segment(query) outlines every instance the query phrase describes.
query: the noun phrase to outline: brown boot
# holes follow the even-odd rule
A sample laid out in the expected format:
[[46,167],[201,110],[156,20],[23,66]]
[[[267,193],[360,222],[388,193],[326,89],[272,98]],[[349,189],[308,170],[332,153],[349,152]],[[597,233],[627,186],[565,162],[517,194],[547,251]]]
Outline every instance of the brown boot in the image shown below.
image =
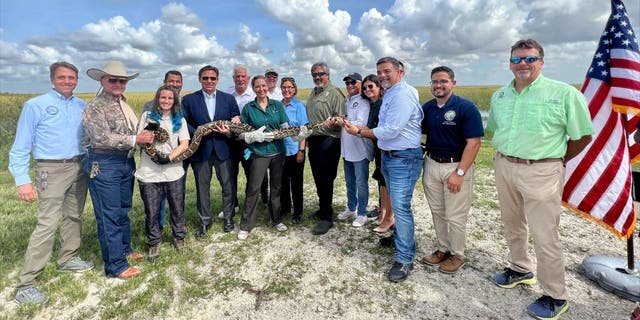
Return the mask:
[[148,256],[148,260],[153,261],[158,258],[159,258],[160,252],[160,243],[158,243],[158,244],[150,246],[149,249]]
[[441,272],[449,274],[457,272],[465,263],[465,259],[462,256],[458,255],[452,255],[440,263],[439,270]]
[[434,266],[439,264],[451,256],[450,252],[443,252],[439,250],[434,251],[430,256],[422,258],[422,262],[428,265]]
[[181,253],[184,251],[185,247],[185,240],[183,239],[175,239],[174,237],[174,246],[177,252]]

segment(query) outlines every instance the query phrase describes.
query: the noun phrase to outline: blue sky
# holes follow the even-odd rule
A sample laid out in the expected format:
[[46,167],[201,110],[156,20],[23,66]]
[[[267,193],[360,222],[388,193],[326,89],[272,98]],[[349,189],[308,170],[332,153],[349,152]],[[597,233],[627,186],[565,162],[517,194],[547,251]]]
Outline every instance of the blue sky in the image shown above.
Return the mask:
[[[50,89],[47,66],[52,62],[64,59],[77,65],[81,72],[78,92],[95,92],[99,85],[85,75],[88,68],[101,68],[109,60],[122,60],[131,72],[140,72],[140,77],[130,82],[127,91],[153,91],[160,83],[165,72],[170,69],[178,69],[184,73],[185,90],[198,89],[197,70],[208,63],[221,69],[219,90],[232,85],[231,75],[234,64],[241,63],[248,65],[252,75],[262,73],[268,68],[275,68],[283,76],[295,76],[301,87],[312,87],[308,69],[315,61],[325,61],[330,67],[333,84],[343,86],[341,78],[350,72],[375,73],[375,60],[386,55],[397,56],[407,64],[407,81],[414,86],[424,86],[429,79],[429,72],[434,66],[447,65],[454,69],[459,85],[505,84],[512,78],[507,61],[510,45],[521,37],[538,39],[546,49],[544,75],[571,83],[581,83],[609,14],[609,1],[603,0],[460,0],[333,1],[323,0],[188,1],[115,0],[106,1],[53,0],[49,1],[0,1],[0,92],[40,93]],[[640,0],[627,0],[625,4],[635,31],[640,32]]]

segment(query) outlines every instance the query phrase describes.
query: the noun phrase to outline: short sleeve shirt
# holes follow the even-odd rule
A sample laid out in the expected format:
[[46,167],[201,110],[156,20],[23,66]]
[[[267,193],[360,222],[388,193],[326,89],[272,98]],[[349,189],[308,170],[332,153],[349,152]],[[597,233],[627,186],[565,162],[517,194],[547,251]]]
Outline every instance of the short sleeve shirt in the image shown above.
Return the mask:
[[[256,100],[247,103],[243,109],[241,116],[242,122],[248,124],[257,129],[263,126],[266,127],[265,132],[279,129],[281,124],[289,122],[289,120],[284,109],[279,101],[269,99],[266,109],[263,110]],[[247,147],[255,154],[263,156],[267,156],[285,152],[285,148],[283,140],[279,139],[268,142],[259,142],[248,144]]]

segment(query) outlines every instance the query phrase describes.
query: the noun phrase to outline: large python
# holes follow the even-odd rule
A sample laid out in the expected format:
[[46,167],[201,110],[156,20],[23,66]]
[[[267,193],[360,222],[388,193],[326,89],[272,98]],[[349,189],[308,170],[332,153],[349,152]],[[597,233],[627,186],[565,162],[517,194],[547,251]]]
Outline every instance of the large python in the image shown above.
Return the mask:
[[[236,123],[226,120],[218,120],[198,126],[191,140],[189,147],[182,154],[171,161],[172,162],[180,162],[192,156],[197,150],[206,131],[215,129],[217,127],[224,125],[228,126],[231,132],[235,134],[250,132],[256,129],[246,123]],[[288,127],[290,128],[278,129],[270,131],[274,134],[274,139],[282,139],[286,137],[299,135],[300,131],[300,127]],[[152,158],[157,156],[162,157],[166,157],[167,155],[160,152],[154,147],[153,143],[148,143],[143,146],[143,148],[148,155]],[[155,130],[155,137],[154,142],[158,142],[162,143],[167,141],[169,136],[168,132],[164,129],[160,127]],[[322,122],[315,124],[306,126],[308,130],[314,130],[321,127],[325,124]]]

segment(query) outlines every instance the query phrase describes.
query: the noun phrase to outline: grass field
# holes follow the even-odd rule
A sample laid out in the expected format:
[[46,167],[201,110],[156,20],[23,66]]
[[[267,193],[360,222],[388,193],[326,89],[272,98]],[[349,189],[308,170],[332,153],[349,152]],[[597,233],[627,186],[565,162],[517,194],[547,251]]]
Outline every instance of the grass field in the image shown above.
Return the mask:
[[[187,226],[190,233],[189,249],[185,254],[179,255],[165,248],[162,255],[170,257],[145,266],[145,274],[155,274],[152,279],[135,279],[120,285],[109,286],[101,295],[98,309],[82,309],[81,313],[69,317],[77,319],[93,317],[108,319],[112,318],[171,317],[163,313],[168,307],[168,302],[175,299],[186,302],[213,294],[222,293],[246,285],[236,278],[226,278],[221,275],[213,275],[213,279],[205,279],[192,269],[202,260],[203,251],[208,245],[207,241],[199,242],[191,240],[192,232],[198,225],[197,215],[195,211],[195,190],[192,173],[188,171],[186,208]],[[12,175],[8,172],[8,154],[14,139],[16,124],[23,102],[34,95],[0,94],[0,108],[4,115],[0,120],[0,196],[0,290],[8,298],[12,298],[18,275],[21,270],[29,237],[37,221],[37,204],[28,204],[18,200]],[[52,258],[39,280],[39,286],[50,298],[45,306],[23,306],[8,314],[5,306],[0,306],[0,319],[42,317],[41,311],[49,305],[72,306],[86,299],[91,285],[105,282],[91,201],[88,197],[84,213],[83,244],[80,255],[96,263],[96,271],[78,277],[57,272],[55,261],[58,245],[56,244]],[[136,185],[133,207],[130,213],[132,224],[132,244],[135,249],[145,252],[144,211]],[[457,94],[468,97],[475,102],[481,110],[488,110],[490,96],[496,87],[461,87],[456,89]],[[296,275],[292,274],[270,285],[268,293],[282,295],[291,294],[291,288],[296,285]],[[128,93],[126,98],[139,116],[143,103],[151,99],[152,93]],[[484,143],[477,162],[479,166],[490,168],[493,152],[488,143]],[[315,191],[305,188],[305,216],[316,208]],[[252,241],[249,246],[236,247],[238,255],[246,254],[260,247],[260,239]],[[215,181],[212,185],[213,208],[220,208],[219,200],[214,195],[220,194],[219,186]],[[268,225],[266,206],[259,206],[259,225]],[[177,275],[181,280],[180,296],[175,297],[174,283],[168,279]],[[423,103],[431,97],[426,86],[419,89]],[[313,185],[310,169],[306,164],[305,185]],[[240,203],[244,202],[244,181],[240,181],[239,192]],[[310,89],[301,89],[298,96],[305,102]],[[495,199],[483,199],[482,205],[496,207]],[[223,241],[235,242],[235,234],[223,236]],[[94,94],[79,94],[80,98],[89,101]],[[287,263],[295,265],[301,262],[295,256]],[[304,219],[303,225],[310,228],[314,222]],[[370,200],[370,205],[377,201],[377,194],[373,193]],[[336,202],[334,207],[338,210],[344,206],[344,202]],[[164,231],[165,243],[170,243],[170,234]],[[214,286],[201,286],[205,280]],[[336,185],[343,186],[344,182],[339,178]],[[126,302],[120,301],[123,296],[129,297]],[[339,176],[343,173],[341,164]],[[144,280],[145,286],[139,287]],[[217,229],[212,232],[222,233]]]

